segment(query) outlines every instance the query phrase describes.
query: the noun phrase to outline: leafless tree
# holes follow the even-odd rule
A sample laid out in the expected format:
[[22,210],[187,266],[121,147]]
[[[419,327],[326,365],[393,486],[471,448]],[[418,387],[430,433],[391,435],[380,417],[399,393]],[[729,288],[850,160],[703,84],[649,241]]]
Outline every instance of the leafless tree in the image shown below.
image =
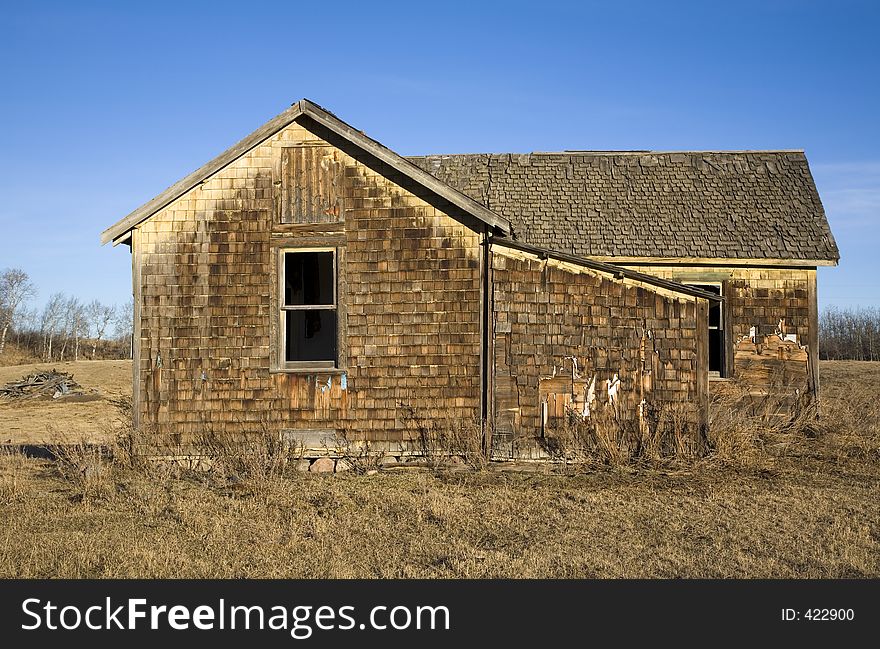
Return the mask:
[[16,268],[10,268],[0,272],[0,332],[0,355],[4,350],[8,331],[14,325],[22,307],[28,300],[36,295],[36,289],[26,272]]
[[27,308],[23,307],[16,318],[17,322],[13,328],[15,335],[16,346],[20,346],[30,340],[34,340],[34,333],[39,331],[40,323],[40,318],[39,311],[35,308]]
[[40,330],[43,341],[43,350],[45,361],[51,361],[53,356],[53,344],[55,337],[59,334],[61,327],[66,305],[67,299],[64,294],[59,292],[51,295],[43,310],[40,320]]
[[69,343],[73,342],[74,360],[79,360],[79,350],[81,339],[88,335],[88,324],[85,308],[77,297],[70,297],[64,302],[63,309],[63,332],[64,336],[59,356],[59,360],[63,361]]
[[94,332],[91,358],[93,361],[96,357],[97,349],[98,345],[104,336],[109,326],[116,318],[116,307],[102,304],[95,299],[86,306],[86,313],[90,328],[90,333]]
[[129,340],[129,356],[133,358],[133,343],[132,339],[134,328],[134,301],[132,297],[125,305],[121,306],[116,309],[116,318],[114,322],[115,332],[115,337],[119,340]]
[[845,309],[830,307],[824,310],[820,318],[819,334],[820,338],[820,356],[825,359],[840,360],[880,360],[880,307],[861,307]]

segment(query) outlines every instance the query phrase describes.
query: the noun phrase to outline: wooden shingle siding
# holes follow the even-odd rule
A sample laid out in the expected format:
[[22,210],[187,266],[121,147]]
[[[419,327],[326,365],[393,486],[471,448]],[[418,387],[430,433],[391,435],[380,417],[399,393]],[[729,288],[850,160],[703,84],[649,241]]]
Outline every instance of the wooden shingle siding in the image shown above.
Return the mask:
[[653,407],[674,404],[702,404],[705,400],[705,383],[700,379],[705,359],[698,346],[703,343],[697,320],[697,307],[707,302],[635,285],[627,280],[616,280],[602,274],[520,254],[495,246],[492,253],[494,338],[495,422],[497,434],[525,438],[541,435],[543,403],[547,402],[548,418],[560,419],[568,403],[578,403],[595,380],[597,403],[608,403],[607,381],[620,380],[618,408],[623,419],[638,420],[639,403],[644,399]]
[[[297,124],[292,124],[141,224],[135,237],[140,279],[140,347],[137,373],[138,417],[159,445],[187,447],[205,433],[247,434],[270,430],[333,430],[357,439],[400,440],[413,435],[407,412],[426,417],[473,419],[480,413],[480,301],[479,235],[325,142]],[[279,248],[333,246],[338,253],[339,335],[346,347],[338,371],[302,373],[272,371],[278,339],[273,320],[277,298],[276,252]],[[334,202],[317,203],[328,220],[309,224],[281,223],[279,205],[287,155],[307,149],[318,166],[327,159],[341,189]],[[328,218],[332,205],[340,205],[342,221]]]
[[[587,418],[591,407],[613,407],[614,418],[648,432],[658,409],[692,407],[689,421],[706,430],[711,364],[714,390],[741,387],[726,375],[764,385],[781,372],[815,389],[818,384],[816,265],[835,265],[839,255],[803,152],[590,152],[433,156],[406,160],[308,100],[302,100],[105,231],[101,241],[131,242],[135,304],[134,420],[160,445],[188,452],[205,435],[287,434],[289,439],[327,440],[336,435],[389,444],[414,438],[422,424],[480,422],[487,446],[495,435],[532,439],[575,414]],[[304,297],[319,275],[322,299]],[[715,294],[683,285],[707,285]]]
[[727,339],[730,356],[734,363],[733,378],[737,377],[737,365],[742,362],[743,355],[734,356],[735,342],[749,336],[752,326],[756,328],[756,333],[761,336],[774,333],[782,319],[787,334],[794,334],[799,345],[806,346],[814,367],[813,375],[818,376],[818,327],[815,290],[816,268],[756,268],[705,266],[650,266],[640,265],[632,268],[667,279],[682,282],[716,282],[724,284],[726,321],[729,330]]
[[342,155],[334,147],[315,145],[301,145],[281,149],[281,182],[282,222],[287,223],[301,224],[310,223],[335,223],[343,220],[343,168]]

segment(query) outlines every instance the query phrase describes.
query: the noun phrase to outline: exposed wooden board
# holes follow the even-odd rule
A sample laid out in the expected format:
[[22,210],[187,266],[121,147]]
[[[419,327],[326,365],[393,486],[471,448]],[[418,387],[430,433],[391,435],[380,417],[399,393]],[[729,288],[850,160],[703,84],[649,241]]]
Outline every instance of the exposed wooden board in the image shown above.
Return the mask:
[[284,352],[279,342],[281,338],[280,301],[283,290],[280,268],[282,251],[285,244],[270,247],[268,275],[267,279],[270,284],[269,301],[269,372],[276,372],[281,371],[283,366],[283,356]]
[[342,197],[343,166],[336,149],[329,146],[313,146],[282,148],[282,181],[281,194],[283,223],[301,225],[338,224],[343,221],[344,207]]
[[330,234],[316,233],[311,231],[307,231],[299,235],[294,235],[290,232],[275,232],[271,233],[270,238],[271,246],[276,247],[282,246],[299,247],[345,247],[347,244],[347,237],[344,233],[340,234],[334,233]]
[[134,430],[139,430],[141,421],[140,411],[141,405],[141,383],[140,379],[141,363],[142,301],[143,297],[142,292],[143,281],[142,268],[142,253],[138,228],[134,228],[131,233],[132,280],[133,290],[132,369],[132,425]]
[[481,415],[483,434],[483,449],[487,454],[491,453],[495,418],[494,389],[494,345],[495,335],[494,326],[492,258],[491,247],[489,243],[489,233],[487,228],[483,235],[480,247],[481,282],[480,299],[480,305],[481,317],[480,321],[481,361],[480,373],[481,385]]
[[701,299],[696,299],[696,357],[695,361],[696,375],[696,401],[698,405],[698,411],[700,418],[700,424],[704,427],[708,425],[709,377],[709,350],[708,315],[708,301]]
[[[734,356],[734,330],[731,305],[731,301],[727,299],[725,306],[722,310],[722,325],[724,332],[724,360],[725,378],[734,378],[736,374],[736,366]],[[722,295],[729,296],[731,282],[727,279],[722,282]]]
[[[112,245],[115,246],[122,244],[128,244],[130,247],[132,244],[132,231],[126,231],[118,237],[112,240]],[[107,242],[102,241],[102,245]]]
[[305,139],[294,141],[282,141],[277,144],[281,149],[291,148],[313,147],[320,148],[326,147],[326,143],[320,140],[310,139],[312,140]]
[[494,433],[503,439],[508,439],[518,434],[518,422],[520,405],[515,380],[510,372],[508,351],[509,345],[509,333],[496,333],[494,343],[493,375],[494,429]]
[[812,385],[814,395],[818,395],[820,388],[819,357],[819,322],[817,298],[817,274],[814,269],[810,274],[807,285],[807,298],[809,313],[809,330],[807,344],[810,356]]
[[731,278],[732,274],[731,269],[723,269],[719,268],[714,270],[701,269],[697,271],[681,270],[673,272],[671,278],[673,281],[685,283],[720,283]]
[[789,397],[793,401],[797,390],[802,394],[809,390],[811,357],[807,349],[795,342],[783,340],[775,335],[762,335],[756,337],[754,343],[748,336],[738,340],[735,353],[738,370],[737,384],[747,386],[755,396],[770,394]]
[[338,335],[337,346],[338,368],[345,370],[348,368],[348,320],[347,316],[348,294],[348,275],[346,267],[346,250],[344,246],[336,247],[337,273],[337,325]]

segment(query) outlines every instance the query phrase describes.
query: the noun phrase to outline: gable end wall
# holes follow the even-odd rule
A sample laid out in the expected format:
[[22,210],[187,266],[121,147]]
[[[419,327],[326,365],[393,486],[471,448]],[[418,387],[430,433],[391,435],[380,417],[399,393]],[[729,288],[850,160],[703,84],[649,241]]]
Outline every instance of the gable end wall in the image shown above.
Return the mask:
[[[336,148],[335,154],[343,167],[344,222],[303,225],[281,224],[281,150],[299,144],[330,146],[298,124],[292,124],[141,224],[134,235],[136,272],[140,278],[136,381],[137,418],[159,446],[185,449],[206,434],[255,434],[274,429],[343,434],[352,439],[399,440],[412,436],[411,415],[466,420],[479,417],[481,397],[480,356],[480,235]],[[333,246],[339,258],[340,342],[345,365],[335,372],[290,373],[269,369],[277,366],[277,250],[296,246]]]

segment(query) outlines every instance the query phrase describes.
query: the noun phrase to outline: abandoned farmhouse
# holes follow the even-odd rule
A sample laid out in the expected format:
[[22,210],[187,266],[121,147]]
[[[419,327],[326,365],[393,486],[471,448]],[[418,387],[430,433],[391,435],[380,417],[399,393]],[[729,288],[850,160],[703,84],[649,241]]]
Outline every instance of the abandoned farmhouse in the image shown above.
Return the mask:
[[837,264],[839,255],[803,151],[569,151],[554,153],[437,155],[403,158],[312,102],[303,99],[106,230],[100,240],[130,246],[134,297],[134,419],[160,446],[186,447],[207,429],[245,435],[267,429],[314,449],[336,436],[404,449],[421,421],[474,422],[485,446],[501,457],[529,453],[556,425],[610,415],[642,432],[658,424],[664,411],[684,408],[695,435],[705,428],[711,395],[734,384],[757,394],[771,389],[809,398],[818,394],[816,266]]

